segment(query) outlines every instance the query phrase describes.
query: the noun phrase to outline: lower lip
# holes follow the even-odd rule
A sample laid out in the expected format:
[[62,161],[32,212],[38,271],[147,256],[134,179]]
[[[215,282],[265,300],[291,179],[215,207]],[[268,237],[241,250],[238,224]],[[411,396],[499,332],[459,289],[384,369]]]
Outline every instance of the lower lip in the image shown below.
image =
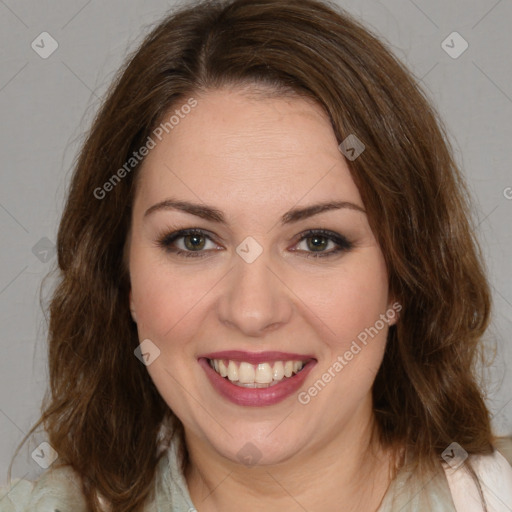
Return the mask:
[[200,358],[198,361],[205,371],[209,380],[218,393],[232,402],[238,405],[247,406],[264,406],[273,405],[279,403],[298,391],[309,373],[316,363],[313,359],[307,363],[300,372],[289,378],[286,378],[277,384],[266,388],[246,388],[233,384],[226,378],[220,376],[215,370],[211,368],[209,361],[205,358]]

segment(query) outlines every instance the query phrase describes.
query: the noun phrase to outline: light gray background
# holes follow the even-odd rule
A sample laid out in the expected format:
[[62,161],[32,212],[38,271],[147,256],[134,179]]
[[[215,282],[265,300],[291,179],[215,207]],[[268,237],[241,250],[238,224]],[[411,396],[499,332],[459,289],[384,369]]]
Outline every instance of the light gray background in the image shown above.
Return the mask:
[[[154,22],[177,2],[160,0],[67,0],[0,0],[0,109],[1,115],[0,234],[2,243],[0,257],[0,486],[6,479],[7,468],[15,447],[37,418],[47,379],[45,336],[46,328],[38,297],[42,279],[57,263],[52,249],[72,165],[81,140],[116,69]],[[406,63],[425,88],[445,122],[456,151],[456,156],[466,175],[475,199],[475,214],[492,284],[495,307],[493,323],[487,337],[490,343],[497,342],[498,354],[488,377],[489,405],[498,434],[512,433],[512,345],[509,337],[512,326],[511,236],[512,194],[511,150],[512,138],[512,0],[495,0],[338,0],[338,4],[362,19],[388,42],[398,56]],[[30,453],[45,436],[36,437],[14,466],[13,476],[35,477],[41,470],[30,457]],[[30,45],[43,32],[48,32],[58,43],[58,48],[48,59],[42,59]],[[456,30],[470,46],[459,58],[451,58],[443,49],[441,43]],[[448,44],[460,49],[459,42],[448,39]]]

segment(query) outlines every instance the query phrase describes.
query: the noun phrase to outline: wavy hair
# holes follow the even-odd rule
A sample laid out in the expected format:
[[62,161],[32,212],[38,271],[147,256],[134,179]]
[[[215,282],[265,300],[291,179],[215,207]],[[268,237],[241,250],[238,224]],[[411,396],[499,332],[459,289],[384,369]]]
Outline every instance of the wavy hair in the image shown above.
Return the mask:
[[98,192],[129,160],[172,109],[197,93],[219,88],[257,85],[275,95],[295,95],[312,99],[326,111],[339,143],[352,133],[367,146],[362,156],[347,163],[368,213],[370,223],[384,255],[389,275],[390,295],[403,306],[398,323],[389,330],[385,355],[373,388],[374,408],[380,441],[386,446],[405,448],[418,468],[437,465],[442,451],[454,440],[474,455],[493,451],[489,416],[476,375],[483,334],[489,322],[490,294],[472,221],[468,191],[454,161],[443,125],[413,76],[377,37],[335,5],[315,0],[233,0],[195,2],[170,13],[152,29],[115,77],[77,157],[57,238],[59,279],[49,307],[49,388],[41,410],[41,417],[29,434],[42,424],[59,456],[59,464],[69,464],[80,476],[89,509],[99,511],[98,493],[111,503],[113,512],[141,511],[151,496],[158,460],[157,440],[160,425],[167,417],[174,421],[174,434],[183,429],[159,394],[144,366],[133,355],[139,341],[129,310],[128,295],[130,287],[125,250],[140,162],[115,183],[101,199]]

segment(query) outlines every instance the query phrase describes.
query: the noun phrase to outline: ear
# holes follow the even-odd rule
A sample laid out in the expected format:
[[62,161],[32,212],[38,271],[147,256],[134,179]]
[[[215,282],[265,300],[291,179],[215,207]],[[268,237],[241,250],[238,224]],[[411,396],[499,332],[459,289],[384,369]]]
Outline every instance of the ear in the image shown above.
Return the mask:
[[400,312],[402,309],[402,305],[397,301],[393,299],[388,303],[388,308],[385,314],[388,320],[389,326],[395,325],[397,322],[400,316]]
[[136,317],[136,313],[132,297],[132,293],[130,289],[129,296],[129,305],[132,318],[135,323],[137,323]]

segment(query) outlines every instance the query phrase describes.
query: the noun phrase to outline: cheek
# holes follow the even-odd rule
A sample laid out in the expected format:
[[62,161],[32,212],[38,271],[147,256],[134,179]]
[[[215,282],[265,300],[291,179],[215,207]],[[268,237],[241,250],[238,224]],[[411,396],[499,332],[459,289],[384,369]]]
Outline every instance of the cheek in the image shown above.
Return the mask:
[[368,251],[364,256],[356,255],[336,272],[332,272],[324,276],[306,280],[298,278],[296,287],[298,296],[307,298],[306,303],[308,307],[323,324],[328,327],[329,337],[333,349],[342,349],[361,333],[375,325],[381,314],[385,314],[388,307],[388,283],[386,267],[383,258],[378,251]]
[[[384,355],[389,324],[380,315],[386,315],[389,320],[394,320],[389,313],[394,311],[388,306],[388,285],[387,274],[383,259],[376,257],[362,265],[347,266],[344,271],[332,276],[329,282],[329,289],[333,291],[323,298],[321,294],[316,293],[316,310],[321,318],[336,335],[323,338],[325,349],[324,356],[313,385],[304,391],[300,398],[305,402],[316,400],[316,407],[324,411],[326,424],[338,425],[354,412],[368,397]],[[339,403],[338,407],[332,407],[332,403]]]
[[212,278],[197,272],[179,272],[173,271],[169,263],[155,258],[145,260],[141,257],[133,259],[131,266],[131,276],[132,298],[137,314],[137,323],[141,336],[163,340],[172,333],[174,334],[182,325],[190,322],[191,314],[212,285]]

